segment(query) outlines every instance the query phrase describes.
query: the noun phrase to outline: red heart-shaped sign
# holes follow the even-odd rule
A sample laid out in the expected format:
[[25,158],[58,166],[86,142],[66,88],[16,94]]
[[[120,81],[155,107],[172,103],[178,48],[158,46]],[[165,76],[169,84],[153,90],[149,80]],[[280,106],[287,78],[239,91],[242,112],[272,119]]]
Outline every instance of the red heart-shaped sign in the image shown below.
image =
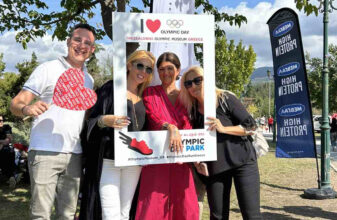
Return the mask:
[[161,24],[160,20],[157,20],[159,19],[153,21],[150,19],[149,18],[146,22],[146,25],[150,31],[154,33],[159,29]]
[[96,103],[97,97],[96,93],[92,90],[84,87],[84,73],[80,70],[74,68],[70,68],[62,74],[58,80],[54,90],[53,103],[59,107],[71,110],[86,110],[92,107]]

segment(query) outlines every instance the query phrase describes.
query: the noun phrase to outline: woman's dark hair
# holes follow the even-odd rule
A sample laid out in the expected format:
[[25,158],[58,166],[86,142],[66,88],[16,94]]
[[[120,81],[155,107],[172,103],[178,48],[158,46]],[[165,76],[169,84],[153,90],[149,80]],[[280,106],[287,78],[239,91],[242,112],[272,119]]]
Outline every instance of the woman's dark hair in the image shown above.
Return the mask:
[[158,69],[160,65],[163,62],[170,62],[178,69],[180,69],[181,65],[180,61],[178,57],[175,53],[170,52],[166,52],[162,54],[161,54],[157,60],[156,65]]

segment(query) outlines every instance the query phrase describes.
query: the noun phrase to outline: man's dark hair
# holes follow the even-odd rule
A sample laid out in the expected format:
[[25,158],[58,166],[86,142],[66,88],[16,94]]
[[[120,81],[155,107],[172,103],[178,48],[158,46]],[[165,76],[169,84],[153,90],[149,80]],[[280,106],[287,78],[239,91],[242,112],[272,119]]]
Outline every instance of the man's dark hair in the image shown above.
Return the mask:
[[96,40],[96,33],[94,28],[88,24],[80,23],[78,24],[76,24],[71,30],[70,35],[69,33],[69,38],[71,38],[72,37],[75,30],[79,28],[85,29],[93,33],[93,34]]

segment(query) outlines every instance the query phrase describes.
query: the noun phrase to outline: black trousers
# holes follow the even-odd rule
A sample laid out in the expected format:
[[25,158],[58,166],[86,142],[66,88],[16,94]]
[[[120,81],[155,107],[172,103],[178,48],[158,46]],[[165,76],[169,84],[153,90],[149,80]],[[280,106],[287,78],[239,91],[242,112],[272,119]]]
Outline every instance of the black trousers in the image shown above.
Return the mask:
[[4,175],[8,178],[11,178],[9,177],[14,176],[16,170],[15,157],[15,153],[14,149],[9,146],[4,146],[0,151],[0,168],[3,174]]
[[260,185],[259,172],[258,168],[257,161],[251,161],[237,168],[232,169],[213,176],[209,176],[207,183],[207,191],[208,199],[210,210],[210,220],[220,220],[229,219],[230,201],[230,193],[232,184],[232,180],[234,180],[234,183],[238,200],[239,206],[244,220],[251,220],[262,219],[260,211]]

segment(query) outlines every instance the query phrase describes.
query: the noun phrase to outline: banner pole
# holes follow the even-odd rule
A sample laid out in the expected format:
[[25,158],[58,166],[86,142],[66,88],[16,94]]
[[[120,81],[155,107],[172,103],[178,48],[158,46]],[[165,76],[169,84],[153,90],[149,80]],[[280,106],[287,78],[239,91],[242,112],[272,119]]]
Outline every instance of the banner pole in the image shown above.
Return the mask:
[[317,152],[316,141],[315,136],[314,138],[314,149],[316,160],[317,175],[317,179],[318,189],[320,189],[321,185],[321,180],[319,170],[319,165]]
[[[315,136],[312,124],[312,111],[309,91],[307,85],[307,76],[299,22],[296,12],[288,8],[283,8],[274,13],[267,23],[269,25],[273,55],[273,59],[275,76],[275,99],[277,116],[277,120],[279,133],[277,137],[276,152],[276,157],[297,158],[305,157],[312,158],[316,157],[316,164],[318,180],[318,188],[308,189],[304,191],[304,197],[311,199],[322,199],[335,198],[336,192],[331,188],[330,181],[330,173],[329,166],[330,160],[329,137],[328,108],[328,73],[326,56],[327,52],[327,12],[329,4],[327,0],[322,0],[318,0],[322,3],[324,1],[324,43],[325,47],[324,52],[324,63],[322,85],[323,83],[323,124],[321,127],[322,132],[321,165],[321,174],[319,171]],[[303,90],[296,92],[284,92],[285,85],[287,86],[300,81],[303,85]],[[302,134],[298,133],[286,133],[290,129],[289,125],[294,127],[299,125],[306,127],[306,132]],[[290,42],[296,44],[295,49],[288,43]],[[302,135],[302,143],[298,138]],[[297,123],[290,123],[293,119]]]
[[322,4],[323,3],[323,21],[323,59],[322,82],[322,114],[321,137],[321,177],[318,189],[308,189],[304,191],[304,197],[311,199],[331,199],[336,197],[336,192],[332,188],[330,182],[330,130],[328,114],[329,106],[329,96],[328,98],[329,90],[329,78],[328,61],[327,57],[328,53],[328,23],[329,3],[333,3],[328,0],[318,0]]

